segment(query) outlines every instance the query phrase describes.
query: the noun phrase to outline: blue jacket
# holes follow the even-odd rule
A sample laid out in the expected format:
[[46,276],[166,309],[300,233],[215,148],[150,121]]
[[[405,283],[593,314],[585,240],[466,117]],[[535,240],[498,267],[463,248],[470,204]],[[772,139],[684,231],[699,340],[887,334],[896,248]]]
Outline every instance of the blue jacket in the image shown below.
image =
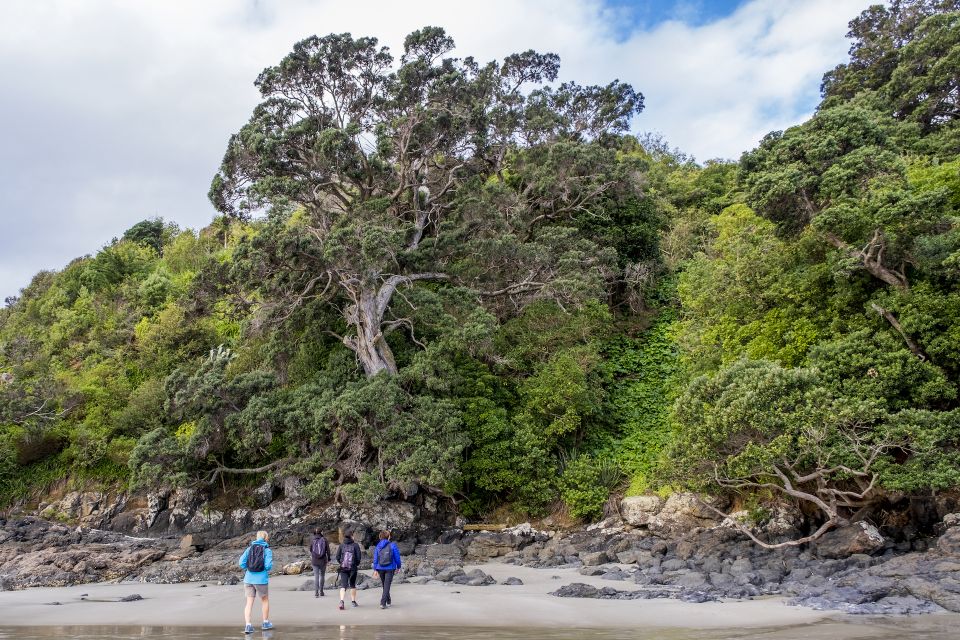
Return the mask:
[[[398,548],[396,544],[388,540],[380,540],[376,547],[373,556],[374,559],[373,568],[378,571],[383,570],[395,570],[401,568],[401,556]],[[385,565],[381,565],[379,562],[379,551],[388,544],[391,546],[392,554],[392,563]]]
[[268,584],[269,578],[268,574],[272,567],[272,551],[266,541],[262,540],[257,540],[251,543],[265,547],[264,552],[264,571],[254,572],[247,570],[247,561],[250,550],[249,546],[243,553],[239,561],[239,566],[246,571],[244,578],[244,583],[249,584]]

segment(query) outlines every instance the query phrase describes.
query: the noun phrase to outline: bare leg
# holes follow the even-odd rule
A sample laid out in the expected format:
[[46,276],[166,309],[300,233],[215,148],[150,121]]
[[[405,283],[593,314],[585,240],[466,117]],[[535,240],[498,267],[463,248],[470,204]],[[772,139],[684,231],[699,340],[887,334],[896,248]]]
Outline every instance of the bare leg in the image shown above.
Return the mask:
[[265,596],[261,598],[262,603],[263,621],[269,621],[269,596]]
[[251,617],[252,609],[255,598],[247,596],[246,600],[246,604],[244,612],[245,618],[245,623],[250,625],[251,621]]
[[351,600],[355,602],[357,598],[357,589],[352,587],[351,592]]

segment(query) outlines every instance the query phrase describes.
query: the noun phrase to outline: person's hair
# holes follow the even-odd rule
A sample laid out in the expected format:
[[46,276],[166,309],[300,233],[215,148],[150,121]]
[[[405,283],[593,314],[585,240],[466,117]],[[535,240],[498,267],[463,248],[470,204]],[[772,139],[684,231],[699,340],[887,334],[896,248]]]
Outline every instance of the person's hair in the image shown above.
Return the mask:
[[257,532],[256,537],[257,540],[261,540],[268,541],[269,539],[269,534],[267,531],[261,530]]
[[314,535],[322,536],[323,534],[323,532],[321,528],[318,527],[313,530]]
[[386,540],[390,539],[392,533],[388,530],[382,530],[379,534],[379,539],[382,540]]

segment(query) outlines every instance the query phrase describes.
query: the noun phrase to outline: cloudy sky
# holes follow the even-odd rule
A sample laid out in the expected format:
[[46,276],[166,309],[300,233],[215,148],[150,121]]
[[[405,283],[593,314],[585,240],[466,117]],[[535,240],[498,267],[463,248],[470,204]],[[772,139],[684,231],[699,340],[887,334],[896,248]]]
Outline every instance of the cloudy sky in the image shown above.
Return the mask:
[[602,84],[617,78],[631,83],[646,96],[646,109],[634,122],[635,132],[660,132],[669,142],[700,159],[737,157],[767,132],[799,123],[813,111],[822,73],[845,59],[847,22],[871,3],[865,0],[488,0],[480,4],[445,1],[295,0],[5,0],[0,33],[0,298],[17,293],[39,269],[59,269],[74,257],[92,253],[140,219],[159,216],[185,227],[202,227],[215,215],[205,196],[228,139],[245,121],[259,98],[251,83],[260,70],[282,58],[294,42],[308,35],[348,31],[356,35],[373,35],[396,50],[408,32],[429,24],[443,26],[458,42],[458,53],[488,60],[529,48],[560,53],[563,79]]

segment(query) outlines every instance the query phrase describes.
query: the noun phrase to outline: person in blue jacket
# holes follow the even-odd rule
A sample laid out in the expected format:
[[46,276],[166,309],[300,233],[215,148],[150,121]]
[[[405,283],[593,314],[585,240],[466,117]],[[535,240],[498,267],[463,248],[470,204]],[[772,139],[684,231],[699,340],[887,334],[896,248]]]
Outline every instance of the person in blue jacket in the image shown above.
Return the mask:
[[379,573],[383,588],[380,604],[381,609],[388,608],[392,605],[390,591],[395,573],[401,566],[401,556],[397,545],[391,541],[391,531],[384,530],[379,533],[379,540],[374,553],[374,570]]
[[266,630],[274,628],[269,619],[269,602],[268,591],[269,573],[272,568],[273,555],[268,543],[269,535],[266,531],[258,531],[255,539],[240,557],[239,566],[245,570],[244,585],[246,598],[245,615],[245,633],[252,634],[254,629],[251,623],[251,615],[254,602],[256,597],[261,598],[263,619],[262,629]]

